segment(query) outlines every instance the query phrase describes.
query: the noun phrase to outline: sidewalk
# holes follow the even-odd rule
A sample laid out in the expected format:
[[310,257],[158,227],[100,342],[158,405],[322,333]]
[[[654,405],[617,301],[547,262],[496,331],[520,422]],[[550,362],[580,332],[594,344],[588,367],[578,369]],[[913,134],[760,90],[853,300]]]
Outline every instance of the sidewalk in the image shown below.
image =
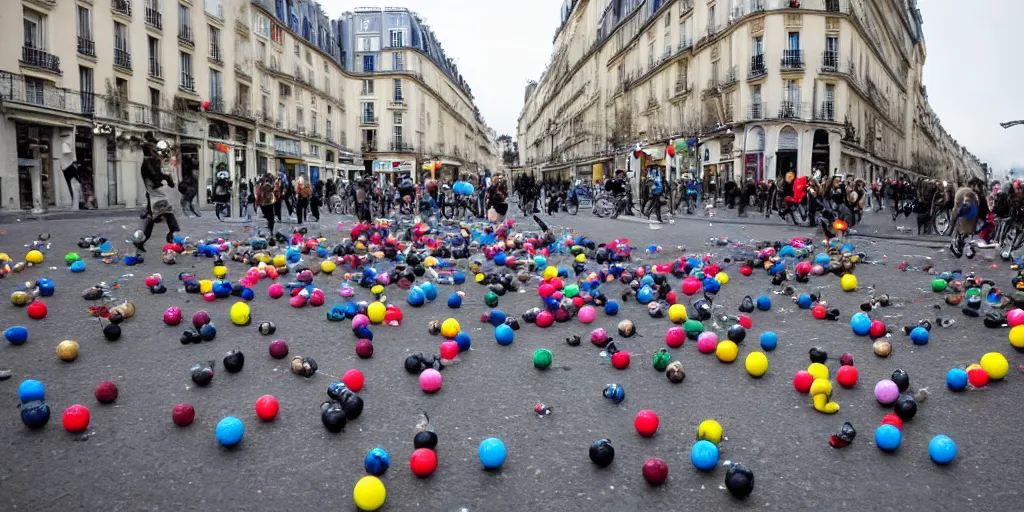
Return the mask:
[[51,209],[41,214],[35,214],[28,210],[0,210],[0,224],[6,224],[18,222],[44,220],[62,220],[88,218],[107,218],[129,216],[137,216],[142,213],[143,208],[137,207],[129,208],[118,207],[114,208],[81,210],[57,209]]

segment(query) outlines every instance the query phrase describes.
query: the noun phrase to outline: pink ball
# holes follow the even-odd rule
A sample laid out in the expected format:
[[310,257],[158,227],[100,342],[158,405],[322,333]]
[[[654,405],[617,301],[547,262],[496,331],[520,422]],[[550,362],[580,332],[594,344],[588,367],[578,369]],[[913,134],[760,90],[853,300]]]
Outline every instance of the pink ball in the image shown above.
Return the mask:
[[304,307],[307,302],[307,298],[301,295],[297,295],[289,298],[289,303],[292,307],[299,308]]
[[288,355],[289,349],[287,342],[283,340],[275,340],[270,343],[269,348],[269,353],[273,358],[278,359],[282,359]]
[[585,324],[589,324],[593,322],[596,317],[596,312],[594,307],[587,305],[579,309],[578,316],[580,321]]
[[701,333],[698,337],[697,344],[698,351],[703,354],[715,353],[718,343],[718,339],[715,333],[706,331]]
[[212,302],[216,300],[217,299],[216,295],[212,292],[208,292],[204,294],[203,295],[203,299],[208,302]]
[[204,311],[198,311],[193,315],[192,319],[192,323],[194,327],[198,330],[203,326],[211,322],[210,316]]
[[419,378],[419,382],[422,390],[426,393],[433,393],[439,390],[442,384],[442,377],[439,371],[432,368],[428,368],[421,372]]
[[450,360],[454,360],[458,354],[460,350],[458,344],[454,341],[449,340],[440,344],[439,353],[442,359]]
[[900,393],[899,389],[896,383],[889,379],[883,379],[878,382],[875,387],[874,392],[877,401],[883,405],[890,405],[895,403]]
[[796,266],[796,270],[797,274],[805,276],[810,274],[812,269],[812,263],[808,261],[800,261]]
[[317,307],[322,306],[325,302],[325,297],[323,291],[319,289],[314,289],[310,296],[309,301],[311,306]]
[[284,286],[278,283],[273,283],[268,288],[268,292],[269,296],[273,299],[278,299],[284,295]]
[[181,310],[177,307],[170,307],[165,310],[163,317],[163,320],[167,325],[172,326],[176,326],[181,323],[182,318],[182,314]]
[[608,340],[608,335],[604,328],[599,328],[591,332],[591,342],[595,345],[599,346],[603,346]]
[[543,298],[548,298],[553,294],[555,290],[553,286],[547,283],[544,283],[539,286],[538,291],[539,295]]
[[1010,327],[1015,327],[1019,325],[1024,325],[1024,309],[1016,308],[1007,313],[1007,320]]
[[358,329],[362,327],[366,327],[370,324],[370,320],[366,315],[362,314],[358,314],[353,317],[352,322],[352,329]]
[[685,332],[681,326],[674,326],[669,328],[665,336],[665,343],[671,348],[678,348],[683,346],[686,337]]

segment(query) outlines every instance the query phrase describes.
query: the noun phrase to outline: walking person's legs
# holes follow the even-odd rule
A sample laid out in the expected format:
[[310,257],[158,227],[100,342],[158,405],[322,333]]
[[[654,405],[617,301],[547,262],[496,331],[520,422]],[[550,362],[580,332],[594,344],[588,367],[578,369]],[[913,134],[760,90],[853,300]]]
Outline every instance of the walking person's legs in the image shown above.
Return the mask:
[[267,227],[270,233],[270,237],[273,237],[274,233],[275,217],[274,204],[267,205],[261,205],[260,208],[265,219],[267,223]]

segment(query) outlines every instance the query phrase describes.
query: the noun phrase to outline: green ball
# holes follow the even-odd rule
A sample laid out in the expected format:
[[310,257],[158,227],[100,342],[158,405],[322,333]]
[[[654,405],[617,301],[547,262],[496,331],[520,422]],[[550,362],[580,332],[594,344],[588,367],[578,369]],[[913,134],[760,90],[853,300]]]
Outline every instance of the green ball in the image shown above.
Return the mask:
[[967,297],[981,296],[981,289],[979,288],[970,288],[966,290],[965,295]]
[[484,300],[485,304],[489,307],[496,307],[499,302],[498,296],[493,292],[488,292],[485,296]]
[[703,281],[703,280],[705,277],[705,275],[703,271],[697,271],[694,275],[694,277],[698,280]]
[[948,284],[946,280],[939,278],[937,278],[932,281],[932,285],[931,285],[933,292],[942,292],[946,290]]
[[563,292],[566,297],[572,298],[579,294],[579,289],[578,285],[574,284],[566,285]]
[[551,351],[547,349],[537,349],[533,356],[533,363],[535,368],[542,370],[549,368],[553,360],[553,355]]
[[574,256],[581,254],[585,251],[584,247],[578,245],[574,245],[570,250],[570,253]]
[[687,335],[691,339],[695,338],[704,331],[704,326],[700,321],[693,319],[689,319],[683,323],[683,328]]
[[80,260],[81,259],[78,253],[73,252],[69,252],[65,257],[65,261],[67,265],[70,265],[75,262]]
[[660,348],[653,356],[652,362],[654,367],[658,371],[665,371],[667,367],[671,361],[671,355],[666,348]]

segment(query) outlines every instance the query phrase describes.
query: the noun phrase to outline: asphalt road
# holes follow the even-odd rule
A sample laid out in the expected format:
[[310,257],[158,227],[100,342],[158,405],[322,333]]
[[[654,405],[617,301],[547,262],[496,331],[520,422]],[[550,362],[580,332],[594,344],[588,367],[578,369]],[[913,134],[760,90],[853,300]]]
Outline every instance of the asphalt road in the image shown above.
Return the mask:
[[[839,322],[817,321],[773,291],[763,272],[745,279],[733,268],[717,303],[732,314],[744,295],[768,294],[775,301],[771,312],[754,312],[754,326],[733,365],[699,353],[693,341],[672,352],[685,366],[687,380],[676,386],[650,367],[651,354],[662,346],[668,319],[651,320],[636,302],[625,303],[617,319],[602,314],[588,327],[574,320],[545,330],[525,324],[510,347],[495,344],[490,326],[481,322],[484,288],[466,283],[467,299],[461,310],[449,310],[442,299],[417,310],[407,306],[399,289],[388,294],[406,313],[402,327],[375,326],[374,357],[359,361],[348,324],[325,321],[327,307],[298,309],[267,297],[265,281],[256,287],[252,327],[234,327],[227,316],[233,298],[210,303],[176,291],[176,273],[189,269],[209,276],[210,260],[186,258],[172,268],[153,260],[135,268],[89,260],[87,272],[71,275],[60,260],[83,234],[102,234],[118,241],[128,237],[137,217],[15,222],[0,226],[0,250],[20,259],[38,232],[50,232],[53,243],[47,263],[0,281],[2,294],[11,294],[22,280],[49,277],[58,285],[46,319],[33,322],[21,308],[0,304],[0,326],[27,325],[31,333],[27,345],[0,345],[0,368],[11,368],[14,377],[0,384],[0,510],[352,510],[352,487],[362,475],[365,453],[377,445],[389,451],[393,465],[383,478],[388,494],[385,510],[714,510],[723,508],[884,510],[892,508],[1018,510],[1021,496],[1014,468],[1023,454],[1017,429],[1024,417],[1016,402],[1024,381],[1017,368],[1024,360],[1008,343],[1005,330],[991,330],[945,305],[928,289],[932,277],[920,271],[898,272],[897,263],[974,270],[1008,288],[1011,270],[986,259],[954,261],[934,249],[897,241],[857,238],[858,247],[883,264],[858,266],[859,291],[842,293],[836,277],[820,277],[796,289],[820,292],[844,314]],[[579,217],[556,217],[551,224],[572,227],[598,241],[628,236],[642,261],[667,261],[685,251],[735,257],[741,249],[706,244],[709,237],[726,236],[738,242],[806,235],[800,228],[715,223],[691,218],[654,230],[643,224],[595,219],[584,210]],[[916,347],[900,332],[893,335],[894,354],[886,360],[873,356],[869,339],[853,336],[847,319],[870,294],[870,285],[891,295],[895,305],[872,314],[899,330],[901,326],[941,315],[957,319],[951,328],[934,327],[929,345]],[[909,371],[912,389],[928,388],[930,396],[904,430],[903,444],[895,454],[883,454],[873,443],[874,430],[888,410],[873,400],[873,385],[898,367]],[[435,395],[425,395],[401,364],[411,352],[436,352],[440,339],[427,334],[427,319],[457,317],[473,338],[473,349],[443,371],[444,387]],[[853,353],[861,380],[852,391],[835,386],[833,398],[842,408],[836,416],[821,415],[791,384],[793,373],[808,366],[811,346],[826,348],[833,373],[844,350]],[[721,459],[743,463],[756,474],[756,489],[747,501],[735,501],[724,487],[724,466],[702,474],[688,460],[699,422],[715,418],[725,427]],[[133,272],[120,293],[138,305],[119,342],[106,342],[79,293],[98,281],[111,281]],[[366,372],[365,412],[338,435],[321,426],[319,408],[329,383],[351,367]],[[622,372],[602,363],[594,346],[568,347],[563,339],[602,326],[611,332],[624,317],[636,320],[641,336],[617,342],[633,354],[632,367]],[[1010,360],[1010,376],[981,390],[953,393],[943,385],[947,369],[972,363],[989,350],[1002,352]],[[439,436],[439,466],[432,478],[417,479],[408,468],[415,422],[425,410]],[[160,322],[164,308],[179,305],[188,319],[196,310],[208,310],[219,330],[215,341],[186,347],[177,342],[181,331]],[[45,429],[30,431],[20,421],[16,386],[26,377],[44,381],[53,415]],[[764,330],[775,330],[780,339],[767,376],[755,380],[744,371],[743,360]],[[297,376],[266,353],[270,339],[287,339],[292,353],[316,357],[321,371],[309,380]],[[501,471],[483,471],[475,452],[481,439],[492,436],[504,439],[509,455]],[[215,423],[228,414],[243,419],[247,434],[237,449],[222,449],[214,439]],[[926,444],[936,434],[947,434],[959,444],[958,460],[943,468],[930,462]],[[74,402],[89,406],[93,419],[85,435],[67,434],[60,425],[60,413]],[[650,457],[663,458],[670,468],[668,483],[658,489],[645,484],[639,468]],[[602,437],[611,438],[617,454],[612,466],[600,470],[587,459],[588,445]],[[645,440],[634,432],[633,418],[639,409],[655,409],[662,421],[657,436]],[[265,424],[255,417],[253,401],[267,392],[278,397],[282,408],[277,420]],[[209,388],[196,388],[188,377],[191,364],[215,358],[218,372]],[[516,315],[540,303],[533,291],[503,296],[499,308]],[[847,420],[859,431],[854,444],[842,450],[830,449],[827,438]],[[182,429],[171,423],[171,408],[179,402],[191,402],[198,412],[194,425]],[[206,218],[182,223],[189,234],[201,237],[214,230],[242,228]],[[115,405],[99,405],[92,392],[101,380],[114,380],[121,392]],[[240,374],[224,373],[219,360],[234,347],[246,353],[246,366]],[[66,364],[55,357],[55,345],[65,338],[81,342],[80,359]],[[150,272],[162,272],[170,286],[166,295],[150,295],[142,281]],[[532,368],[532,352],[541,346],[554,352],[554,366],[545,372]],[[614,381],[625,386],[626,400],[618,406],[602,397],[601,390]],[[332,305],[342,278],[337,275],[316,279]],[[255,325],[272,319],[279,328],[274,337],[259,336]],[[531,411],[541,401],[554,411],[541,419]],[[650,242],[665,249],[658,255],[641,254]],[[324,221],[323,233],[337,238],[334,221]],[[241,277],[242,267],[231,263],[230,277]]]

